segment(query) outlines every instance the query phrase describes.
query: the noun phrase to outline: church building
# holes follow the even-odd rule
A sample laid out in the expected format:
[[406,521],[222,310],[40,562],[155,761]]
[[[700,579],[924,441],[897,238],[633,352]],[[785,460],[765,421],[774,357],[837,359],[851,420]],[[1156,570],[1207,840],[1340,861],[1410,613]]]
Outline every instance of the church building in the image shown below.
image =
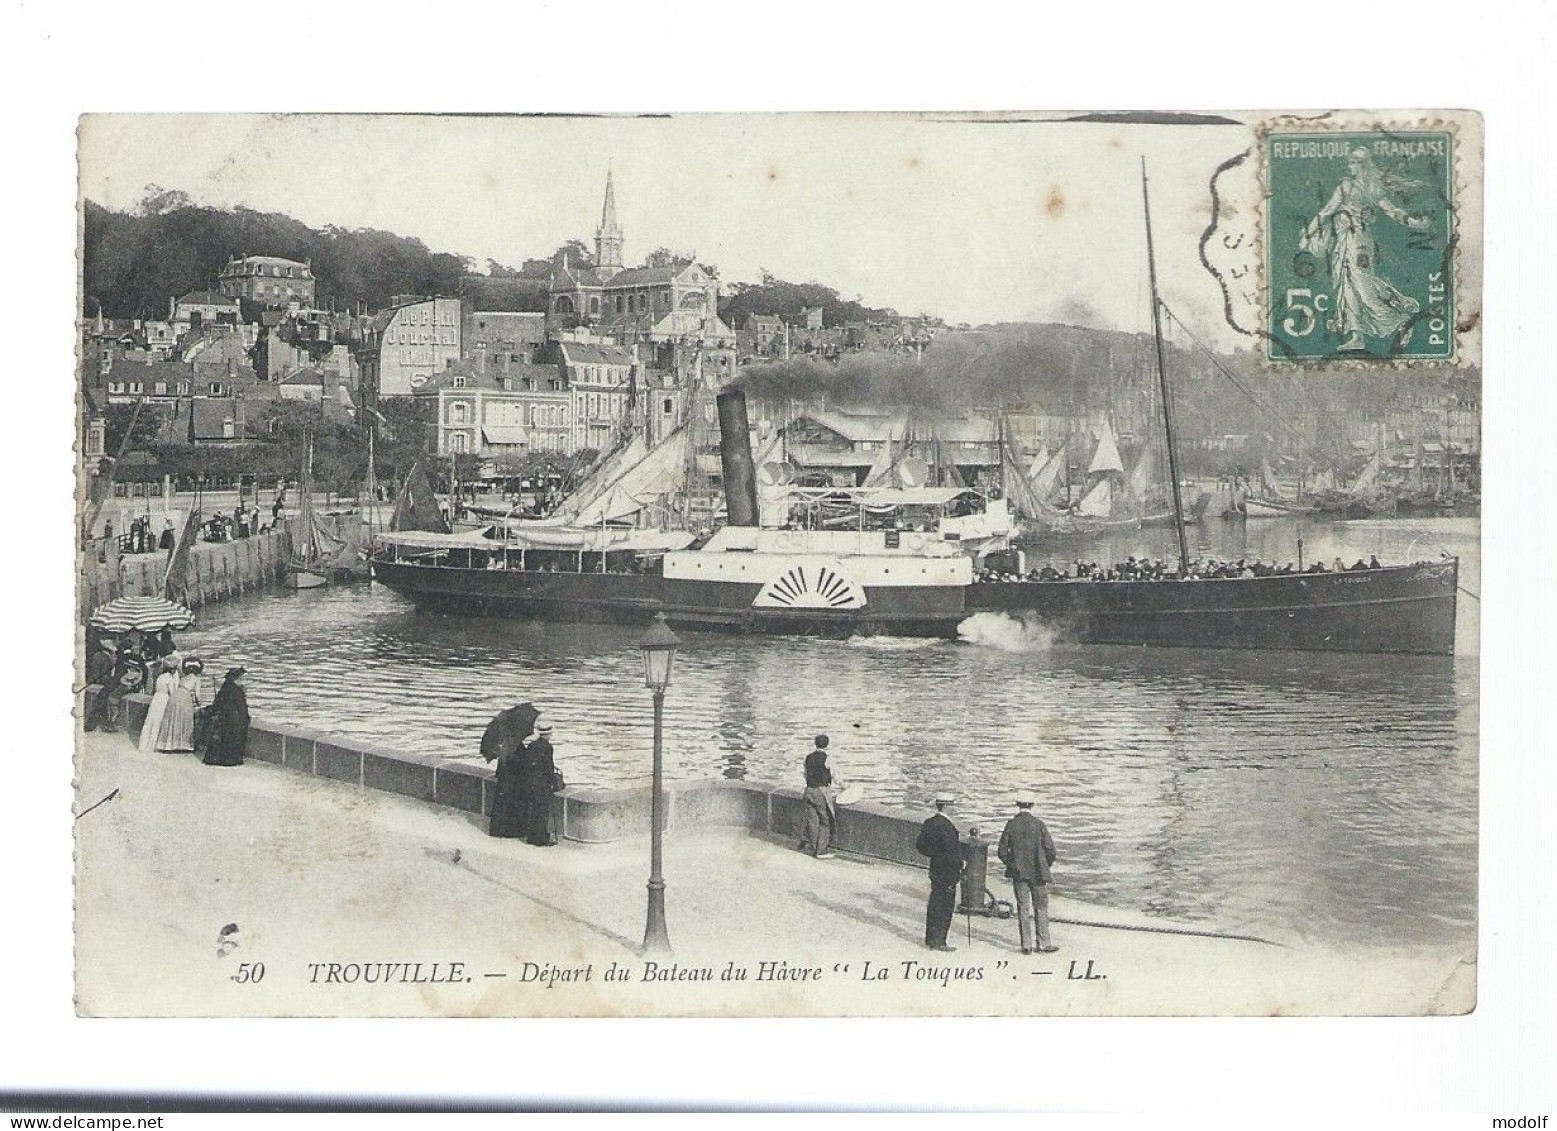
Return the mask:
[[584,327],[629,348],[636,343],[668,344],[698,342],[708,349],[733,349],[736,334],[718,317],[718,279],[696,263],[626,268],[623,259],[624,231],[618,218],[613,175],[608,171],[601,220],[595,236],[596,266],[590,267],[565,263],[552,277],[549,294],[549,314],[552,325],[560,330]]

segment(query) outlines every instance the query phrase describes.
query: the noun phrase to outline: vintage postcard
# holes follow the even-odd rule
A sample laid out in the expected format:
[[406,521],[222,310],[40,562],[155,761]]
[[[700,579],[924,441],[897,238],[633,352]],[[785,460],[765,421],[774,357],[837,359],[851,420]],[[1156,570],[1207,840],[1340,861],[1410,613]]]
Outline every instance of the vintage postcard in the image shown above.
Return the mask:
[[1482,120],[1470,110],[609,116],[89,115],[80,120],[79,450],[75,1005],[84,1016],[1454,1015],[1476,1008],[1481,431]]

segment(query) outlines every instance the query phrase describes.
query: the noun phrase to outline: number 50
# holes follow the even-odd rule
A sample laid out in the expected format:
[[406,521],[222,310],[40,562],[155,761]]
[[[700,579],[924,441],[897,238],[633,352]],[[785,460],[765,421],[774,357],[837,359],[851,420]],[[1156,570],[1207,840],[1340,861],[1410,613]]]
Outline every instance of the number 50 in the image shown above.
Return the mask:
[[1289,288],[1286,292],[1286,315],[1282,323],[1283,330],[1292,337],[1307,337],[1317,326],[1317,314],[1328,310],[1329,296],[1322,292],[1316,294],[1309,288]]

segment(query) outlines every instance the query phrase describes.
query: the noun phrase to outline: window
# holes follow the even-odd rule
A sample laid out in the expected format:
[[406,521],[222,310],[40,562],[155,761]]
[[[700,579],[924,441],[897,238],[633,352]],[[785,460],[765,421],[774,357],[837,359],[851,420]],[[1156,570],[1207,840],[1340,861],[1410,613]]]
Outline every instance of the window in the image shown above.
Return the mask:
[[452,421],[456,424],[462,424],[466,423],[467,417],[467,405],[462,402],[457,402],[452,405]]
[[220,396],[224,395],[224,388],[221,383],[213,382],[209,386],[209,394],[212,396]]
[[165,395],[167,392],[167,386],[166,382],[156,382],[154,387],[156,395]]
[[462,432],[453,434],[452,439],[454,451],[462,453],[467,450],[467,435]]
[[673,400],[667,397],[663,402],[663,406],[662,410],[665,415],[671,415],[673,412]]
[[143,391],[143,382],[129,382],[129,392],[133,394],[141,394]]
[[453,382],[454,388],[464,388],[466,385],[466,377],[463,375],[455,375]]

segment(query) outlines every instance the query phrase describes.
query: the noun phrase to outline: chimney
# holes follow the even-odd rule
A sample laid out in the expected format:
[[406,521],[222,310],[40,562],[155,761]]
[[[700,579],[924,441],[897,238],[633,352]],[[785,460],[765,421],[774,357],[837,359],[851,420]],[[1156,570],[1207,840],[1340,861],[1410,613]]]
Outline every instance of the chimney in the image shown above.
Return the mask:
[[754,463],[750,445],[750,426],[744,394],[739,388],[729,388],[717,394],[716,400],[721,439],[721,462],[728,526],[753,527],[758,525],[758,506]]
[[168,320],[171,322],[175,320],[176,314],[176,299],[174,296],[170,296],[169,301],[169,307]]

